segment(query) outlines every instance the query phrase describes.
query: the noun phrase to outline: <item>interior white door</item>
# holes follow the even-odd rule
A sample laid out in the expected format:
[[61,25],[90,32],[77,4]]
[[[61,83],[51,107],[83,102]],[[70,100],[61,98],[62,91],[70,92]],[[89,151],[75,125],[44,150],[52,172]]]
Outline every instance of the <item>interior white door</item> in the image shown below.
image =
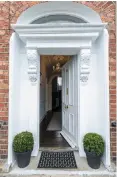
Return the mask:
[[70,145],[73,148],[78,146],[78,65],[77,56],[72,56],[72,59],[65,64],[62,69],[62,134],[67,141]]

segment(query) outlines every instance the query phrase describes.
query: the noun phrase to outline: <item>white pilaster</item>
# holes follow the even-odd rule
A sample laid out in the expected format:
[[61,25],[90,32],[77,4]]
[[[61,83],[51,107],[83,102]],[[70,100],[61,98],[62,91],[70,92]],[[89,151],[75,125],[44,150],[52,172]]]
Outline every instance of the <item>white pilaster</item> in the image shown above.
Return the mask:
[[[79,65],[80,73],[80,96],[79,94],[80,100],[80,118],[79,125],[80,123],[79,130],[79,152],[80,156],[85,156],[83,145],[83,137],[86,133],[88,125],[88,120],[90,116],[88,115],[90,115],[89,111],[90,107],[90,99],[89,101],[90,95],[90,91],[92,88],[90,87],[90,83],[93,84],[93,82],[89,79],[91,79],[90,74],[91,76],[90,70],[91,72],[91,49],[81,49],[79,55],[79,59],[80,67]],[[89,80],[91,81],[89,84]]]
[[37,156],[39,147],[39,122],[40,108],[39,110],[40,90],[40,58],[38,54],[37,50],[33,49],[27,49],[27,52],[28,68],[29,82],[27,90],[29,93],[28,106],[29,110],[28,114],[29,120],[29,131],[33,133],[34,139],[34,148],[32,154],[32,156]]
[[29,78],[31,82],[32,83],[33,83],[37,82],[38,78],[38,54],[36,50],[34,48],[33,50],[27,49],[27,53],[28,65],[28,72]]
[[90,71],[90,62],[91,64],[90,60],[91,56],[91,52],[90,49],[82,49],[80,52],[80,56],[79,54],[80,60],[80,78],[81,84],[86,85],[88,83]]

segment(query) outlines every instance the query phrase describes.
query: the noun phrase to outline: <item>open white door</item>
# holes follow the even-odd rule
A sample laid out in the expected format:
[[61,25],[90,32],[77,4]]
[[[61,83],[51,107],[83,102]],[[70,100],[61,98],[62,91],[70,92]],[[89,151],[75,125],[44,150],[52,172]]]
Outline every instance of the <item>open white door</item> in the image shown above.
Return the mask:
[[77,147],[78,145],[78,65],[77,56],[72,56],[72,59],[65,64],[62,69],[62,133],[61,133],[63,136],[65,138],[72,148]]

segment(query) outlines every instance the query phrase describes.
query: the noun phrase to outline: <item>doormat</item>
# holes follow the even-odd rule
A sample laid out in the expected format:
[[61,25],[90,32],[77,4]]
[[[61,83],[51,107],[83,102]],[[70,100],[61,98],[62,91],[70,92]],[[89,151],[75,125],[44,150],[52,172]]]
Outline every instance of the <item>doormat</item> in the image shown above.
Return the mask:
[[39,163],[37,168],[77,168],[77,167],[73,151],[63,152],[45,152],[45,151],[41,153],[41,155]]

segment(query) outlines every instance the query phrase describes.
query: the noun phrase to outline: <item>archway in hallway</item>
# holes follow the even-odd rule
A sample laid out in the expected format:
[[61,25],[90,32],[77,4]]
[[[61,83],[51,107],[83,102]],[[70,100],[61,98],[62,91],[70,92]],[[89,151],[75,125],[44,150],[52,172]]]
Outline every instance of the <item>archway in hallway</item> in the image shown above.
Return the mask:
[[52,94],[51,92],[52,96],[52,109],[53,115],[52,119],[49,124],[47,128],[48,131],[61,131],[62,129],[62,78],[59,74],[59,76],[54,77],[52,81]]

